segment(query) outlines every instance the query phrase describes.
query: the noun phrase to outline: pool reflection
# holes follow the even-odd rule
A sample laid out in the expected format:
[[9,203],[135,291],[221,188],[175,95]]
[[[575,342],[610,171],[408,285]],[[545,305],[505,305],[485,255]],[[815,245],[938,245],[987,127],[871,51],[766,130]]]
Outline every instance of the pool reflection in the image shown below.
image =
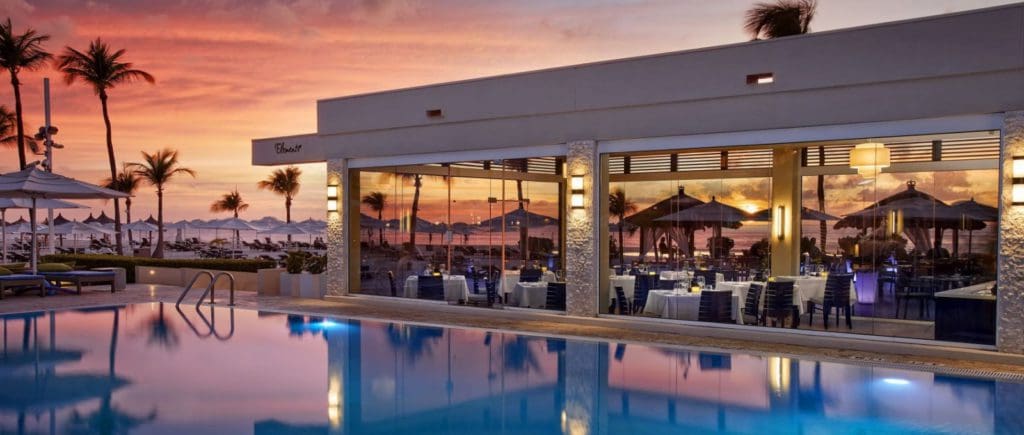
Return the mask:
[[122,307],[3,317],[3,350],[0,365],[0,433],[337,433],[556,433],[579,434],[671,432],[700,433],[933,432],[1020,433],[1021,384],[950,377],[927,373],[784,358],[590,341],[574,341],[470,329],[455,329],[211,308],[173,310],[171,305],[147,304]]

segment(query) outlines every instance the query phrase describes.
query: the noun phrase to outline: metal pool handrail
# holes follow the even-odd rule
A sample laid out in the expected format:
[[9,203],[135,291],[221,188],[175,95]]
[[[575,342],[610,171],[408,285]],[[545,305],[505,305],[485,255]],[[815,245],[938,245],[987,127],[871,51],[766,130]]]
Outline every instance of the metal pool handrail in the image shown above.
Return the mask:
[[209,283],[206,287],[196,303],[197,309],[201,304],[208,293],[210,297],[210,304],[214,304],[214,288],[217,281],[222,277],[227,277],[229,281],[229,306],[234,306],[235,280],[233,275],[227,272],[219,272],[215,275],[209,271],[203,270],[196,274],[182,292],[176,302],[176,307],[179,306],[198,280],[200,276],[209,276]]

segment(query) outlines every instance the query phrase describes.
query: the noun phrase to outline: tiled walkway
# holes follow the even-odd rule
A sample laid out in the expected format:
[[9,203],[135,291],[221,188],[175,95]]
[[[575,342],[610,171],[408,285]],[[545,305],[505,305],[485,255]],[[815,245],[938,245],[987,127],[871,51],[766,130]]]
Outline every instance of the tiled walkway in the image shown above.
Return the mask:
[[[680,327],[662,322],[646,324],[615,319],[582,319],[532,311],[497,310],[379,298],[333,298],[329,300],[315,300],[258,296],[251,292],[236,292],[236,305],[241,308],[296,312],[432,324],[513,330],[519,332],[615,340],[743,351],[747,353],[782,354],[804,358],[857,361],[891,365],[912,365],[921,368],[944,371],[980,370],[1009,375],[1024,376],[1024,358],[1008,362],[983,362],[990,353],[971,351],[969,356],[958,355],[956,359],[930,355],[918,356],[850,350],[846,348],[830,348],[725,338],[711,338],[705,328],[691,328],[686,332],[680,332]],[[0,314],[19,312],[156,301],[174,302],[180,291],[179,287],[133,284],[125,291],[114,294],[97,289],[93,291],[86,290],[82,295],[60,295],[43,298],[28,295],[9,297],[0,301]],[[218,302],[227,302],[227,291],[217,291]],[[188,300],[195,302],[195,295]],[[913,346],[900,346],[908,349]]]

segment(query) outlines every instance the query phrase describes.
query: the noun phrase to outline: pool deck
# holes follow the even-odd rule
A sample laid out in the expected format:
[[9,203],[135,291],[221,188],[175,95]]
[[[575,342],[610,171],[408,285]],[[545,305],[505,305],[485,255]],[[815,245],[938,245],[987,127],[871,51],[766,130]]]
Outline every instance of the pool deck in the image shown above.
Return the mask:
[[[986,350],[910,343],[883,338],[827,335],[814,331],[779,330],[774,328],[740,329],[726,325],[696,326],[655,319],[581,318],[534,310],[507,309],[502,310],[376,297],[333,297],[326,300],[316,300],[257,295],[253,292],[239,291],[236,295],[236,306],[240,308],[426,324],[504,330],[523,333],[665,345],[678,345],[713,350],[741,351],[745,353],[782,355],[800,358],[862,363],[899,368],[908,368],[971,376],[991,376],[1024,380],[1024,355],[1003,354]],[[126,290],[112,294],[99,288],[87,288],[82,295],[59,295],[42,298],[33,295],[11,296],[0,301],[0,314],[118,304],[153,302],[175,302],[181,287],[140,284],[130,284]],[[227,304],[227,291],[217,291],[218,305]],[[196,295],[186,299],[194,304]]]

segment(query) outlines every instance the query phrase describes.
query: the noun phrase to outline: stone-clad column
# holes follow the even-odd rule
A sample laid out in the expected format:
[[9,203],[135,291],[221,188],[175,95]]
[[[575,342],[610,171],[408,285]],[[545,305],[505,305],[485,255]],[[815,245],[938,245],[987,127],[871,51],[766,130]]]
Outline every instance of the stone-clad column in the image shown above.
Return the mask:
[[[595,141],[575,141],[568,143],[566,161],[567,177],[582,176],[584,187],[584,207],[580,209],[573,209],[570,201],[566,200],[566,230],[565,263],[567,289],[566,300],[567,314],[577,316],[595,316],[598,312],[598,276],[597,269],[599,268],[597,226],[599,198],[597,145]],[[571,191],[570,182],[566,182],[566,196],[570,199]]]
[[1024,110],[1005,113],[1002,131],[1001,162],[1000,213],[998,244],[997,345],[999,351],[1019,354],[1024,353],[1024,206],[1012,206],[1012,157],[1024,155]]
[[348,211],[349,203],[348,199],[352,193],[348,185],[349,173],[346,159],[327,159],[327,184],[331,185],[335,184],[339,186],[339,212],[327,212],[327,230],[326,239],[328,264],[325,272],[327,281],[326,288],[327,295],[346,295],[348,291],[348,260],[347,227],[345,223],[349,215]]

